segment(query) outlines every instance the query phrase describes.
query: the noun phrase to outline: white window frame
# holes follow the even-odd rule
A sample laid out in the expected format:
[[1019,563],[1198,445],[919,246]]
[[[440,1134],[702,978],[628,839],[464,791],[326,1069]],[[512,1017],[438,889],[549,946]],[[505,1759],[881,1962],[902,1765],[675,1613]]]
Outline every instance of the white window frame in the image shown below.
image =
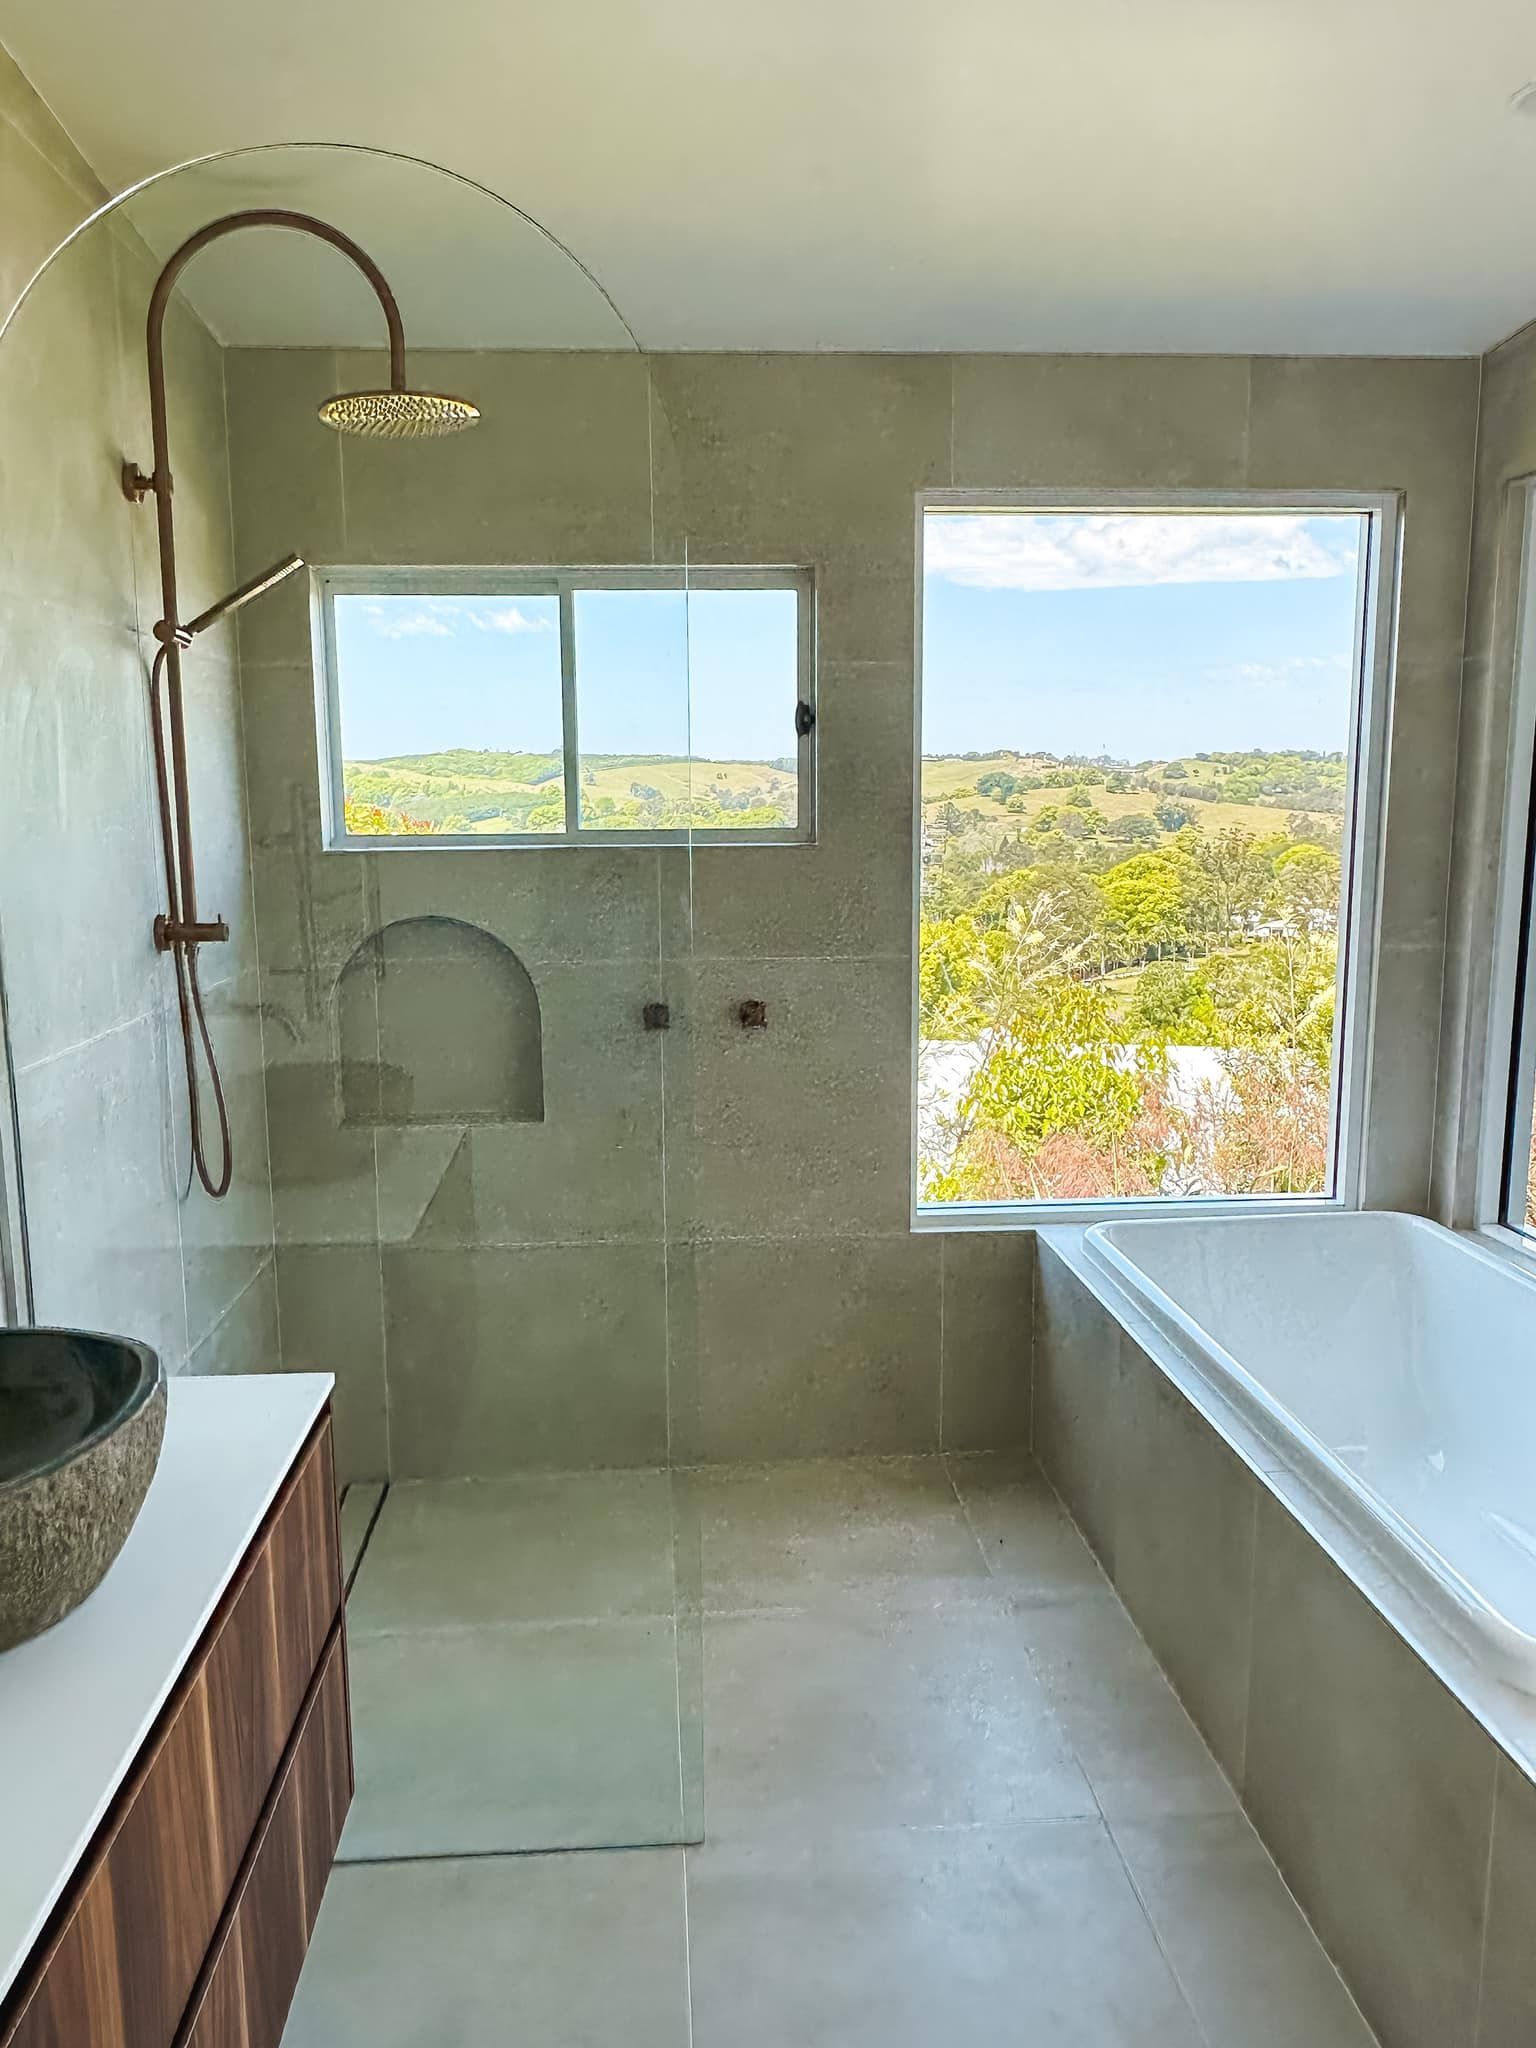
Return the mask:
[[[1361,1206],[1379,929],[1388,745],[1402,536],[1403,496],[1397,491],[1137,489],[966,489],[921,490],[916,497],[915,595],[916,649],[912,914],[910,1224],[917,1231],[1028,1229],[1143,1217],[1303,1214]],[[1355,643],[1360,655],[1350,695],[1351,781],[1345,819],[1343,914],[1338,958],[1332,1074],[1335,1093],[1328,1192],[1314,1196],[1109,1197],[1090,1201],[1032,1201],[925,1204],[918,1197],[919,928],[921,917],[924,523],[927,513],[944,511],[1115,512],[1352,512],[1367,518],[1367,543],[1357,581]]]
[[[815,838],[816,677],[814,572],[802,567],[456,567],[398,566],[381,567],[325,566],[311,570],[311,606],[321,783],[322,845],[326,851],[543,848],[609,846],[810,844]],[[567,828],[557,833],[358,835],[345,831],[340,693],[334,612],[335,597],[554,597],[558,598],[563,729],[563,763]],[[797,701],[811,707],[810,721],[796,739],[798,815],[794,825],[740,829],[720,827],[606,830],[580,826],[579,708],[573,599],[578,591],[679,590],[791,590],[797,594]]]
[[1476,1229],[1496,1246],[1536,1260],[1536,1234],[1505,1221],[1513,1191],[1510,1165],[1516,1132],[1529,1129],[1536,1083],[1536,788],[1536,477],[1523,477],[1510,484],[1510,518],[1503,528],[1513,544],[1515,584],[1512,633],[1507,643],[1511,684],[1500,856],[1491,965],[1481,1127],[1478,1136]]

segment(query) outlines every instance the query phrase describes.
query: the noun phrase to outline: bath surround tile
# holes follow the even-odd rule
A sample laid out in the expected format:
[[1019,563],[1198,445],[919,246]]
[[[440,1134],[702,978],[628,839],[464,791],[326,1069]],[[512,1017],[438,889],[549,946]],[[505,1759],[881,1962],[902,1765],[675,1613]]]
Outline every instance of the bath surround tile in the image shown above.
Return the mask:
[[1152,1361],[1127,1337],[1123,1338],[1127,1408],[1114,1543],[1115,1581],[1119,1595],[1230,1779],[1242,1785],[1251,1639],[1255,1529],[1259,1484]]
[[1499,1764],[1476,2048],[1524,2048],[1536,2027],[1536,1940],[1532,1937],[1536,1914],[1536,1787],[1504,1757]]
[[1072,1273],[1049,1244],[1037,1239],[1037,1266],[1034,1295],[1033,1440],[1036,1455],[1102,1563],[1113,1576],[1125,1408],[1122,1333],[1116,1320]]
[[1246,1800],[1282,1871],[1378,2033],[1395,2048],[1437,2048],[1469,2038],[1479,1975],[1493,1810],[1494,1748],[1430,1671],[1276,1501],[1265,1495],[1259,1507],[1252,1676],[1245,1773]]

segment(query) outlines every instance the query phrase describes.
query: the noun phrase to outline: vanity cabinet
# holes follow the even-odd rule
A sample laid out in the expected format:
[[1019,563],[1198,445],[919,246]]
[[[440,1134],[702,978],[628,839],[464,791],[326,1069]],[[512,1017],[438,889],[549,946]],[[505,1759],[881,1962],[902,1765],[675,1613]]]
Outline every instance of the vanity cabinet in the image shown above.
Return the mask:
[[352,1777],[339,1542],[329,1412],[315,1424],[0,2013],[0,2048],[277,2048],[351,1796]]

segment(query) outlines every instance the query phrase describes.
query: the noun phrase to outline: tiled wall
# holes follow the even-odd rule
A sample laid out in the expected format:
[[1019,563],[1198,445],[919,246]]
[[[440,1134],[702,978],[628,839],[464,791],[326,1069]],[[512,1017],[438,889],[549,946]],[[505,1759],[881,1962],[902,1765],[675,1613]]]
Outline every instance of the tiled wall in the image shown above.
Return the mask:
[[1509,751],[1520,565],[1520,505],[1509,489],[1514,480],[1536,473],[1536,325],[1522,330],[1484,359],[1467,616],[1454,866],[1432,1214],[1457,1225],[1475,1222],[1478,1130],[1486,1090],[1504,1088],[1504,1075],[1486,1073],[1489,988]]
[[[232,635],[201,641],[186,663],[198,862],[209,908],[230,918],[235,943],[206,955],[205,985],[236,1119],[240,1173],[225,1204],[185,1196],[185,1108],[171,971],[150,940],[162,890],[150,764],[146,677],[159,598],[151,507],[130,508],[117,484],[123,456],[149,462],[141,330],[155,266],[127,227],[97,225],[42,277],[0,344],[0,934],[37,1318],[127,1332],[153,1342],[173,1370],[255,1369],[277,1359],[276,1298],[262,1075],[260,1006],[245,820],[239,692]],[[222,355],[205,330],[178,306],[167,333],[183,591],[191,611],[229,587],[232,575]],[[34,270],[105,195],[21,75],[0,51],[0,318]]]
[[1527,2048],[1536,2001],[1536,1950],[1529,1927],[1536,1876],[1536,1790],[1242,1459],[1233,1452],[1047,1242],[1041,1241],[1035,1299],[1035,1450],[1242,1799],[1303,1908],[1386,2048]]
[[[733,562],[813,565],[818,577],[821,839],[814,848],[642,850],[320,855],[308,622],[302,590],[280,591],[241,622],[260,926],[271,1013],[269,1094],[285,1358],[341,1372],[347,1460],[357,1472],[499,1470],[518,1463],[750,1457],[1001,1442],[1022,1435],[1027,1411],[1026,1240],[913,1235],[908,1231],[915,491],[930,485],[1403,489],[1407,526],[1368,1177],[1372,1200],[1419,1208],[1427,1198],[1478,365],[1468,361],[428,354],[417,376],[480,402],[486,424],[445,444],[341,443],[313,423],[318,399],[378,374],[371,357],[233,351],[227,367],[240,574],[294,546],[319,563]],[[532,971],[544,1008],[546,1123],[451,1134],[340,1129],[330,1004],[336,973],[366,934],[390,917],[437,912],[472,919],[505,940]],[[664,1041],[640,1034],[638,1010],[665,995],[677,1021]],[[744,1035],[731,1013],[746,994],[769,1002],[769,1031]]]

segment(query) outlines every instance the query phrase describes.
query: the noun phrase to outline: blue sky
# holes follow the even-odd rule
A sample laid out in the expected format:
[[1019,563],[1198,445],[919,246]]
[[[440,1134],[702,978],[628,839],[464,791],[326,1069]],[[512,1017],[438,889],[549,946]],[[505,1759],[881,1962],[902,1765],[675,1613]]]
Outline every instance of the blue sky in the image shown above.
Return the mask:
[[[925,524],[923,752],[952,753],[998,748],[1139,758],[1248,747],[1342,749],[1347,745],[1361,516],[1223,512],[1216,514],[933,513]],[[577,592],[577,684],[583,747],[595,753],[688,753],[705,760],[764,760],[794,755],[795,598],[793,592]],[[454,747],[556,751],[561,739],[558,603],[552,595],[433,598],[402,596],[337,599],[344,756],[356,761]]]
[[1002,747],[1136,759],[1245,748],[1341,750],[1347,746],[1361,516],[1225,513],[1219,515],[930,513],[925,532],[923,751],[932,755]]
[[[795,593],[785,590],[576,592],[574,618],[582,748],[598,753],[688,753],[691,715],[693,753],[701,759],[766,760],[795,754],[794,709],[797,698]],[[338,597],[335,609],[344,756],[364,760],[457,747],[554,752],[562,744],[558,602],[554,596]]]

